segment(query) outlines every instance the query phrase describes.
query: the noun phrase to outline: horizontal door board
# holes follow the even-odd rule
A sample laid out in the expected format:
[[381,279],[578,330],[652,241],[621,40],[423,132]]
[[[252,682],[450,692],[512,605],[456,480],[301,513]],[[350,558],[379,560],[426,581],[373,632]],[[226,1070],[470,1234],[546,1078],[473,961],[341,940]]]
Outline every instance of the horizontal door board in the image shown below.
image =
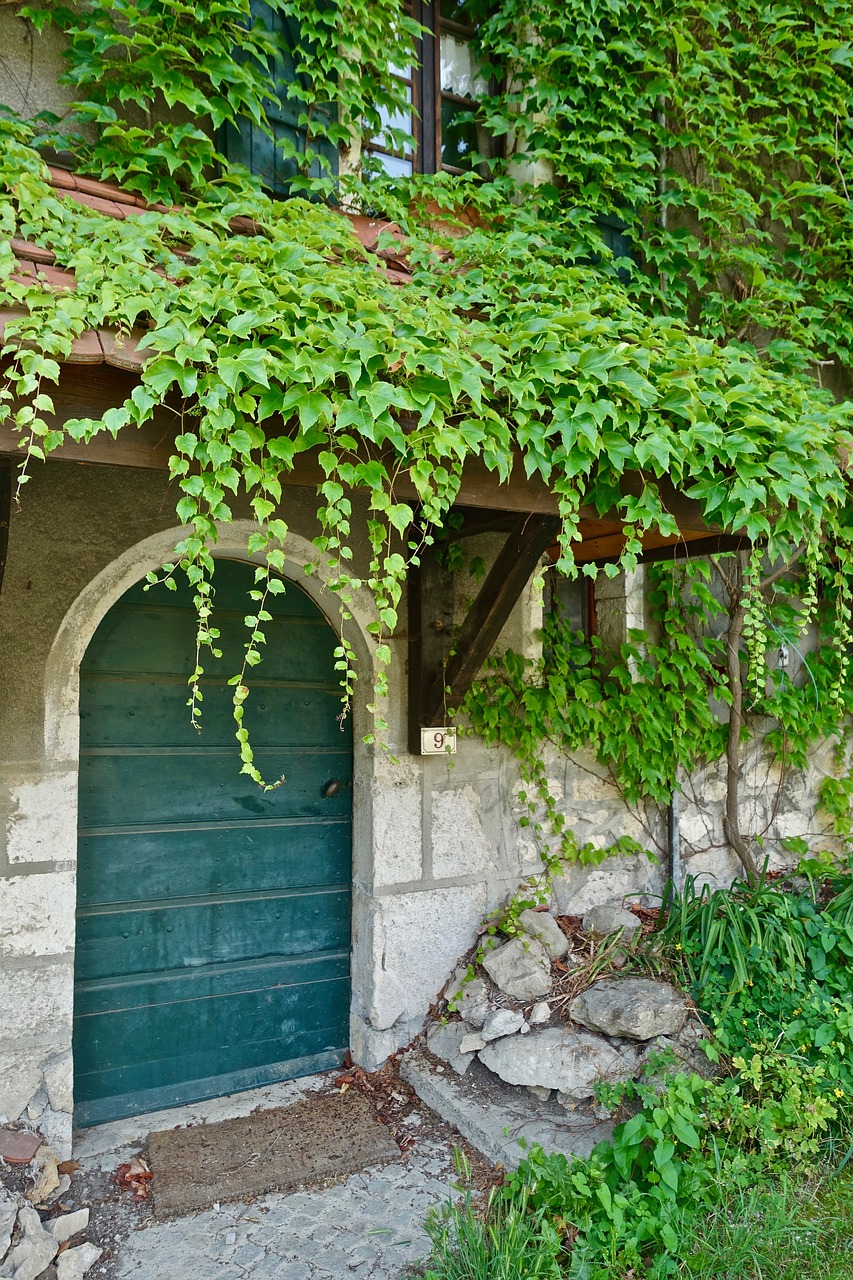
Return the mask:
[[157,1035],[151,1036],[151,1016],[144,1009],[85,1017],[85,1049],[76,1065],[84,1096],[97,1096],[97,1092],[114,1093],[120,1077],[125,1085],[135,1081],[136,1087],[149,1088],[185,1078],[197,1079],[222,1071],[238,1071],[271,1060],[277,1061],[345,1046],[348,1028],[340,1007],[340,997],[347,985],[344,979],[304,989],[292,987],[264,993],[211,998],[192,1005],[166,1006],[156,1010]]
[[[153,748],[229,746],[233,750],[235,727],[230,686],[203,684],[201,733],[193,728],[187,703],[188,691],[185,675],[164,683],[162,677],[150,675],[131,679],[111,674],[93,678],[90,672],[85,678],[84,713],[80,720],[81,749],[114,745],[139,745]],[[253,682],[251,695],[245,706],[246,721],[251,722],[253,745],[282,748],[348,747],[351,740],[351,723],[348,718],[341,724],[341,689],[336,685],[315,688],[278,683],[259,687]]]
[[165,1086],[129,1091],[125,1089],[114,1095],[75,1099],[75,1120],[80,1126],[98,1125],[122,1116],[140,1115],[262,1086],[334,1069],[344,1063],[346,1050],[342,1048],[286,1061],[274,1061],[240,1071],[213,1075],[202,1079],[175,1083]]
[[286,781],[274,790],[265,792],[239,771],[236,750],[223,750],[219,755],[169,757],[167,768],[162,758],[140,755],[80,756],[79,820],[82,827],[117,824],[131,817],[140,824],[190,822],[202,819],[224,821],[249,817],[321,817],[348,814],[351,808],[351,790],[343,784],[332,795],[324,796],[326,784],[335,778],[348,783],[352,754],[346,750],[293,757],[262,750],[255,751],[255,763],[265,777],[275,780],[284,772]]
[[75,1018],[113,1013],[149,1007],[153,1008],[174,1004],[190,1004],[200,1000],[244,993],[262,994],[267,991],[287,987],[304,987],[345,979],[349,971],[349,947],[342,950],[288,958],[277,957],[206,966],[202,969],[188,969],[84,980],[76,985]]
[[302,896],[267,897],[207,904],[120,911],[78,917],[78,979],[155,971],[272,956],[291,956],[341,948],[349,943],[350,901],[348,889]]
[[[175,856],[174,827],[168,830],[105,834],[81,833],[79,844],[78,908],[99,903],[122,903],[235,892],[246,886],[248,860],[254,890],[274,889],[283,884],[296,888],[339,884],[349,879],[351,860],[351,821],[347,815],[336,819],[264,819],[232,829],[225,824],[213,829],[181,831],[180,856]],[[144,875],[136,874],[144,866]]]

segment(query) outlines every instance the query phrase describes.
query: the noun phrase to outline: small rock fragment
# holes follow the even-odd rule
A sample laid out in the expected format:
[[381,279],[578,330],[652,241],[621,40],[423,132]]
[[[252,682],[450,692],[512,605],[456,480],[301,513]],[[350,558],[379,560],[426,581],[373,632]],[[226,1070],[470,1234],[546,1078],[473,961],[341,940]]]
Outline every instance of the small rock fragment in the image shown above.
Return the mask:
[[[462,1018],[476,1028],[480,1028],[491,1011],[492,1007],[488,985],[483,978],[475,978],[465,983],[461,989],[461,993],[454,1003],[457,1011]],[[450,992],[451,1000],[455,992]]]
[[28,1205],[19,1210],[17,1217],[18,1226],[21,1233],[17,1243],[8,1253],[0,1271],[3,1280],[35,1280],[53,1260],[57,1249],[56,1241],[43,1227],[39,1216],[35,1209]]
[[483,1025],[481,1034],[484,1042],[493,1040],[520,1032],[525,1024],[524,1015],[517,1011],[506,1009],[497,1009],[486,1020]]
[[534,939],[514,939],[487,954],[482,961],[484,968],[498,988],[512,998],[521,1001],[533,1000],[548,993],[551,985],[550,958],[541,943]]
[[568,950],[568,940],[552,915],[548,912],[538,912],[531,909],[521,912],[518,918],[519,923],[526,934],[540,942],[552,959],[558,959],[564,956]]
[[552,1090],[548,1087],[536,1085],[526,1085],[528,1091],[539,1100],[544,1102],[549,1100],[551,1096]]
[[0,1263],[5,1256],[10,1244],[12,1233],[17,1216],[19,1205],[12,1195],[0,1187]]
[[91,1210],[87,1207],[53,1219],[46,1223],[46,1228],[59,1246],[69,1239],[87,1228]]
[[50,1205],[54,1203],[62,1197],[71,1188],[71,1178],[68,1174],[60,1173],[60,1178],[59,1185],[46,1199],[46,1203]]
[[583,918],[583,928],[585,932],[601,936],[605,936],[621,931],[623,941],[627,943],[631,941],[634,934],[641,925],[639,918],[619,905],[598,905],[587,912]]
[[426,1041],[428,1050],[435,1056],[447,1063],[460,1075],[464,1075],[473,1059],[473,1053],[461,1053],[461,1042],[471,1031],[464,1022],[452,1022],[442,1026],[438,1025],[430,1029],[427,1033]]
[[57,1274],[58,1280],[81,1280],[102,1255],[102,1249],[88,1242],[77,1247],[67,1250],[60,1254],[57,1260]]
[[58,1162],[57,1156],[49,1146],[41,1145],[36,1153],[33,1162],[36,1179],[34,1186],[26,1194],[31,1203],[38,1205],[45,1203],[47,1197],[60,1186],[60,1177],[57,1166]]
[[485,1046],[486,1041],[480,1033],[476,1032],[471,1032],[462,1038],[459,1047],[460,1054],[475,1053]]
[[543,1025],[549,1021],[551,1016],[551,1010],[547,1001],[542,1001],[534,1005],[528,1017],[528,1021],[531,1026]]

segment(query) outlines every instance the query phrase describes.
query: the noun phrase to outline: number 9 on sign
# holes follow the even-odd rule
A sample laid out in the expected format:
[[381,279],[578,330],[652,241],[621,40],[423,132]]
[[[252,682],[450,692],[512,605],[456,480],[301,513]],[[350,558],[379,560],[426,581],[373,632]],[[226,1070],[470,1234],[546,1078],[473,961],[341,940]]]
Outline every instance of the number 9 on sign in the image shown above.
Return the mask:
[[421,754],[432,755],[456,754],[456,728],[442,727],[421,728]]

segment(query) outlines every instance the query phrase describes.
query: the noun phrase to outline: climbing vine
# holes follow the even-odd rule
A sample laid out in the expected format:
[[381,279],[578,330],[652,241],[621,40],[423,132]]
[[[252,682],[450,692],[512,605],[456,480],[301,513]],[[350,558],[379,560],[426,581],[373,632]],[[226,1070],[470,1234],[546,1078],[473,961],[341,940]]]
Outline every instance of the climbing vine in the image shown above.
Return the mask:
[[[267,5],[160,0],[23,6],[23,19],[64,31],[73,104],[64,118],[4,119],[0,179],[0,278],[3,304],[21,309],[5,326],[0,416],[21,433],[21,479],[64,441],[135,429],[168,403],[180,419],[171,466],[185,535],[163,577],[184,571],[194,589],[199,643],[189,702],[197,719],[204,666],[218,657],[213,544],[239,503],[258,521],[247,550],[262,560],[250,600],[244,666],[232,679],[241,768],[262,784],[250,747],[250,669],[261,660],[268,593],[280,591],[287,533],[286,481],[306,453],[319,465],[317,545],[341,605],[344,638],[338,655],[347,697],[352,693],[353,653],[346,627],[355,594],[365,588],[375,601],[376,733],[406,570],[449,517],[467,460],[477,456],[501,480],[515,467],[543,478],[557,496],[562,523],[556,572],[572,574],[581,503],[621,514],[627,541],[617,569],[634,567],[645,533],[678,534],[665,497],[670,484],[699,502],[705,521],[752,543],[741,600],[749,705],[806,706],[809,691],[768,684],[762,658],[773,621],[760,576],[800,559],[805,576],[795,608],[809,622],[824,588],[823,618],[838,651],[814,725],[824,731],[846,713],[851,589],[847,467],[852,404],[836,396],[851,341],[850,19],[843,3],[802,4],[793,17],[781,0],[659,5],[652,0],[498,2],[481,21],[479,49],[499,91],[479,108],[482,120],[506,144],[487,174],[364,181],[357,160],[371,139],[398,151],[410,143],[398,123],[408,91],[393,69],[410,64],[419,29],[394,0],[270,0]],[[720,671],[720,641],[686,621],[677,590],[658,581],[666,642],[636,644],[613,665],[565,633],[551,635],[552,669],[534,674],[512,666],[481,701],[477,728],[502,740],[517,732],[531,762],[534,742],[601,732],[601,754],[629,796],[663,798],[684,762],[719,755],[726,732],[708,703],[733,693]],[[150,358],[130,398],[100,419],[52,425],[54,388],[75,336],[97,327],[144,330]],[[271,103],[285,95],[297,140],[277,139],[291,174],[291,198],[277,201],[228,156],[227,135],[246,119],[272,139]],[[120,220],[62,199],[45,172],[44,147],[73,152],[82,170],[120,182],[150,203]],[[412,277],[400,285],[355,240],[342,206],[395,220]],[[41,245],[75,275],[75,289],[49,291],[16,275],[13,238]],[[555,829],[563,856],[580,856],[534,765],[525,780]],[[630,251],[615,254],[601,227],[607,219],[622,227]],[[693,607],[719,600],[692,576]],[[371,555],[360,570],[354,543],[365,526]]]

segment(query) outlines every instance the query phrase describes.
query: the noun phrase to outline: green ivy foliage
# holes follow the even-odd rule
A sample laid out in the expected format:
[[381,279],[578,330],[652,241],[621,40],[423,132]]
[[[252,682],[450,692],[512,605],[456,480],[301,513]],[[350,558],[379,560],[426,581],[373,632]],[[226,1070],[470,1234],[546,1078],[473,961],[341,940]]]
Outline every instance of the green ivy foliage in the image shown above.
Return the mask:
[[[726,729],[713,712],[711,700],[729,701],[725,680],[717,665],[723,643],[712,635],[697,637],[686,620],[681,592],[689,584],[701,590],[707,567],[702,560],[690,565],[692,581],[670,566],[654,568],[650,603],[660,627],[660,643],[653,643],[640,631],[614,655],[603,652],[601,639],[573,633],[559,613],[548,614],[542,636],[543,656],[535,661],[510,652],[490,662],[485,677],[469,695],[465,707],[473,729],[490,742],[501,742],[515,750],[541,802],[548,772],[540,751],[544,742],[565,753],[589,749],[630,805],[648,799],[665,805],[670,799],[674,777],[718,757],[724,748]],[[717,603],[706,589],[700,593],[704,605],[719,613]]]
[[745,341],[779,366],[804,368],[815,359],[849,366],[853,334],[850,277],[853,249],[853,214],[850,200],[853,148],[849,105],[853,88],[853,32],[847,0],[726,0],[674,0],[666,5],[647,0],[509,0],[485,11],[481,44],[501,77],[504,91],[484,108],[490,127],[548,167],[556,186],[552,197],[564,216],[581,225],[604,213],[619,215],[636,238],[651,274],[634,276],[634,286],[658,308],[683,317],[717,339]]
[[[558,571],[572,574],[580,504],[621,513],[628,536],[621,566],[634,567],[644,531],[678,532],[665,497],[672,485],[698,501],[707,523],[760,540],[771,563],[810,547],[809,561],[840,566],[838,618],[849,629],[847,463],[853,413],[808,375],[816,355],[845,353],[846,124],[832,125],[848,77],[837,4],[785,23],[772,4],[754,30],[766,45],[774,18],[773,92],[742,48],[755,6],[667,10],[616,0],[605,6],[501,3],[483,27],[482,43],[505,88],[484,110],[493,129],[552,166],[553,184],[527,191],[499,172],[489,181],[443,175],[402,185],[308,176],[329,143],[351,149],[385,129],[406,92],[391,70],[409,63],[418,29],[393,0],[275,0],[268,6],[300,31],[288,50],[298,73],[284,90],[300,111],[305,146],[289,155],[311,200],[274,201],[222,153],[219,130],[246,117],[267,133],[280,44],[250,3],[85,0],[72,8],[53,3],[25,10],[37,26],[52,22],[68,36],[68,80],[78,97],[66,120],[5,121],[0,166],[0,299],[26,312],[6,327],[0,415],[20,431],[27,468],[63,443],[50,418],[60,363],[76,335],[92,327],[146,328],[151,358],[132,397],[101,420],[70,422],[64,430],[78,440],[143,425],[168,398],[184,406],[172,469],[186,532],[175,559],[195,587],[199,627],[192,710],[205,661],[217,655],[212,545],[239,498],[259,521],[248,550],[264,557],[247,617],[246,661],[232,682],[243,769],[258,779],[244,718],[248,669],[261,660],[266,593],[278,590],[288,522],[284,486],[299,455],[314,450],[325,477],[318,488],[319,546],[341,600],[344,637],[339,656],[347,691],[353,676],[348,613],[354,593],[366,586],[376,602],[377,693],[381,696],[407,567],[446,519],[470,457],[504,480],[514,466],[544,478],[558,497],[562,522]],[[627,737],[635,709],[662,750],[660,776],[642,782],[660,796],[692,733],[716,742],[720,731],[699,698],[717,687],[704,640],[680,656],[630,654],[662,717],[681,699],[684,740],[669,741],[638,703],[626,665],[611,670],[606,697],[624,708],[606,739],[609,758],[638,795],[642,768]],[[48,182],[38,148],[72,144],[85,168],[163,202],[121,221],[60,198]],[[318,194],[352,202],[398,219],[414,273],[409,284],[393,284]],[[76,290],[51,292],[16,280],[7,235],[41,244],[76,275]],[[643,245],[636,264],[612,260],[595,234],[594,216],[616,211]],[[364,581],[353,572],[352,493],[367,497],[370,564]],[[589,732],[598,713],[593,695],[570,712],[567,733]],[[765,164],[790,113],[789,165]],[[757,654],[762,613],[752,610],[744,636]],[[530,697],[535,732],[556,730]],[[400,500],[394,481],[405,475],[418,501]],[[818,195],[801,184],[798,164],[823,184]],[[732,283],[750,264],[748,297]],[[683,159],[692,149],[704,158],[694,173]],[[790,194],[770,201],[764,179]],[[560,680],[578,687],[567,656]],[[592,664],[568,646],[579,671]],[[662,141],[671,159],[657,171]],[[737,100],[727,87],[744,74]]]

